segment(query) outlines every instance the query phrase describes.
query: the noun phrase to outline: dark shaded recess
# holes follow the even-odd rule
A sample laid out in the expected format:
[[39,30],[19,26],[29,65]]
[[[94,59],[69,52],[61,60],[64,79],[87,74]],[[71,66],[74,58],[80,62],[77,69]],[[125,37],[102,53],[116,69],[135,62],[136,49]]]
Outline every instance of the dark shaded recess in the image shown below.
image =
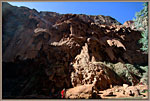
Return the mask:
[[[55,86],[56,82],[52,81],[51,82],[50,80],[48,85],[52,85],[49,87],[47,87],[48,88],[51,90],[53,88],[49,88],[51,87],[54,87],[55,88],[55,92],[53,93],[50,91],[49,90],[50,95],[54,98],[60,98],[60,93],[63,88],[70,88],[71,86],[71,79],[69,78],[70,76],[70,72],[71,74],[69,67],[70,66],[66,67],[65,66],[64,71],[68,78],[66,79],[69,81],[66,81],[70,83],[70,85],[69,87],[66,83],[65,85],[65,81],[63,85],[65,86],[61,87],[57,87]],[[51,61],[49,61],[47,55],[46,54],[42,49],[42,47],[37,58],[39,59],[38,62],[42,64],[40,65],[45,68],[50,68],[51,66]],[[62,77],[57,74],[54,74],[54,78],[52,79],[56,80],[54,79],[58,80],[60,80],[58,79],[62,80]],[[59,64],[63,64],[64,61],[59,61]],[[52,70],[56,68],[57,67],[53,67]],[[69,62],[68,60],[68,64],[69,66]],[[60,53],[63,54],[65,53]],[[57,59],[56,56],[55,58]],[[59,67],[62,68],[64,67]],[[47,79],[48,81],[48,78]]]
[[38,21],[36,19],[32,18],[30,19],[29,19],[25,26],[26,27],[31,29],[36,28],[36,27],[38,23]]
[[4,12],[3,10],[2,15],[2,22],[3,26],[5,21],[6,22],[9,20],[7,20],[9,16],[10,18],[10,15],[13,15],[13,11],[12,13],[11,9],[6,9],[8,10]]
[[[16,9],[16,7],[13,7],[9,5],[9,6],[5,3],[2,3],[7,5],[3,5],[4,9],[3,7],[2,18],[2,41],[3,39],[2,44],[2,51],[5,52],[6,47],[9,46],[11,39],[13,39],[13,36],[16,34],[14,33],[19,33],[20,28],[25,27],[24,24],[26,24],[28,21],[28,17],[27,17],[28,15],[23,14],[21,11],[24,9]],[[17,12],[21,12],[22,13],[17,14],[15,13]]]
[[3,71],[2,78],[2,86],[3,98],[7,98],[11,97],[15,98],[16,96],[20,94],[22,87],[20,87],[21,83],[22,83],[27,80],[28,80],[29,76],[30,78],[29,74],[33,73],[31,71],[25,72],[28,70],[24,70],[28,67],[26,63],[24,62],[21,63],[21,60],[19,63],[5,62],[2,63],[2,73]]
[[132,81],[134,85],[138,84],[140,81],[141,77],[140,77],[136,75],[131,72],[130,73],[134,79],[132,80],[134,81]]
[[[12,15],[15,16],[11,10],[10,9],[6,10],[8,11],[2,12],[2,34],[4,35],[13,36],[14,34],[13,33],[15,30],[14,28],[12,32],[12,30],[10,31],[8,31],[6,30],[8,26],[7,22],[8,23],[9,23],[8,20]],[[17,26],[13,27],[15,28]],[[10,26],[12,26],[11,24]],[[14,26],[14,25],[13,24],[13,26]],[[5,32],[6,32],[6,33],[5,34]],[[4,40],[4,39],[3,38],[3,40]]]
[[[2,89],[3,95],[2,95],[4,99],[7,98],[16,98],[20,96],[30,95],[35,94],[40,95],[42,91],[44,91],[41,89],[48,88],[50,81],[49,83],[48,78],[45,73],[44,68],[42,64],[38,63],[34,60],[29,59],[24,61],[19,60],[15,59],[18,61],[11,63],[13,62],[3,62],[2,67],[3,67],[2,70],[3,73],[2,78],[3,82],[2,85]],[[43,94],[48,95],[48,93],[42,93]],[[47,92],[49,92],[48,90]]]
[[[149,60],[148,55],[145,54],[145,56],[147,59],[145,60],[148,60],[144,63],[138,64],[141,66],[148,66],[148,62]],[[133,65],[138,65],[136,63]]]
[[36,44],[43,39],[44,35],[45,34],[41,34],[37,36],[36,37],[32,43],[32,44]]
[[[8,41],[8,43],[6,45],[4,45],[4,41],[3,40],[5,40],[4,36],[2,36],[2,53],[4,53],[6,49],[6,47],[8,47],[9,46],[9,44],[11,42],[11,40]],[[4,33],[4,32],[1,32]],[[3,55],[3,54],[2,54]]]
[[[140,68],[140,66],[136,64],[136,65],[133,66],[138,69],[141,74],[145,73],[146,71]],[[143,66],[148,66],[146,64],[144,65],[140,65]]]
[[[52,81],[49,80],[45,73],[45,68],[47,68],[52,65],[50,63],[47,59],[47,56],[45,52],[41,49],[38,56],[35,60],[29,61],[31,60],[25,60],[23,61],[19,60],[19,56],[17,57],[16,58],[15,62],[10,65],[7,65],[10,63],[4,63],[3,68],[5,68],[3,71],[3,73],[7,75],[12,71],[13,73],[9,76],[5,76],[3,77],[4,83],[10,84],[14,86],[14,88],[10,89],[6,89],[10,86],[9,85],[5,85],[3,88],[8,90],[3,90],[4,94],[3,93],[3,98],[31,98],[26,95],[38,94],[36,95],[43,95],[48,96],[54,98],[60,98],[60,93],[63,88],[68,88],[73,87],[71,85],[70,74],[72,70],[70,68],[72,67],[70,66],[69,65],[71,61],[68,61],[68,66],[64,68],[65,70],[64,69],[65,74],[67,74],[69,78],[67,78],[68,82],[70,82],[70,86],[68,87],[67,84],[64,83],[64,86],[59,88],[54,86],[56,83]],[[16,86],[16,83],[12,82],[9,83],[5,81],[8,79],[8,80],[10,79],[15,81],[19,83]],[[53,87],[55,88],[55,92],[53,93],[51,93],[51,87]],[[26,82],[24,83],[22,88],[20,87],[19,86],[20,82],[21,84],[22,82]],[[55,75],[55,78],[60,79],[58,78],[62,78],[61,77],[57,75]],[[7,71],[8,67],[9,69],[10,67],[14,69],[13,70]],[[21,82],[19,78],[20,77],[22,77],[23,80]],[[8,92],[11,92],[10,97],[8,93]],[[64,62],[65,61],[61,61],[60,64]],[[37,98],[38,97],[33,97],[33,98]],[[51,94],[51,96],[48,95]],[[14,73],[16,72],[17,74]],[[12,77],[14,78],[9,78]],[[42,90],[45,89],[47,90]],[[62,52],[61,54],[63,54]],[[12,66],[14,67],[11,67]]]

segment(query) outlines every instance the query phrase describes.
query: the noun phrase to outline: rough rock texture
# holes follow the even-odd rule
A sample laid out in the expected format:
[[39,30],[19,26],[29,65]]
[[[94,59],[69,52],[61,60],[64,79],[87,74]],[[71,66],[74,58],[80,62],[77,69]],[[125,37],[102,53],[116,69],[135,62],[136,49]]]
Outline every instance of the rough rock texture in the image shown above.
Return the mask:
[[130,20],[128,21],[126,21],[123,25],[127,27],[130,27],[132,29],[136,29],[134,23],[134,21]]
[[95,98],[99,98],[101,97],[97,95],[94,91],[94,86],[91,84],[87,85],[83,85],[68,89],[65,94],[65,98],[74,99],[80,99],[78,98],[84,99],[82,98],[86,99]]
[[[38,95],[51,96],[51,98],[60,98],[60,91],[64,88],[69,88],[87,84],[94,84],[95,89],[102,90],[106,89],[115,85],[122,85],[123,83],[132,84],[134,79],[136,81],[134,85],[138,83],[137,78],[138,80],[141,76],[137,75],[131,80],[126,79],[124,75],[119,75],[117,71],[119,67],[113,68],[103,64],[102,62],[121,63],[127,63],[139,65],[147,65],[148,61],[148,57],[147,54],[144,54],[139,50],[141,46],[137,41],[142,37],[139,31],[132,30],[131,28],[127,28],[114,19],[113,18],[100,15],[96,16],[87,15],[69,14],[60,14],[52,12],[38,12],[34,9],[30,9],[25,7],[18,7],[12,6],[7,3],[3,3],[3,7],[2,11],[3,15],[3,38],[2,36],[3,41],[2,45],[3,55],[3,98],[10,98],[23,97],[31,98],[30,94],[31,95],[38,96]],[[127,68],[123,69],[127,71]],[[138,74],[138,68],[136,68]],[[120,67],[123,68],[124,66]]]
[[[99,24],[100,23],[107,24],[111,24],[112,22],[117,24],[121,24],[114,19],[110,17],[101,16],[90,16],[84,15],[68,14],[64,15],[56,13],[50,12],[38,12],[34,9],[32,10],[28,8],[24,7],[20,7],[12,6],[6,3],[3,3],[3,61],[13,61],[13,60],[16,56],[17,55],[21,55],[26,54],[28,55],[23,58],[33,58],[37,55],[37,51],[40,49],[42,38],[45,39],[45,43],[50,42],[50,43],[53,42],[58,41],[66,34],[70,33],[71,28],[74,27],[74,25],[73,21],[71,23],[70,20],[79,20],[77,21],[79,22],[75,24],[77,25],[80,21],[81,21],[85,23],[95,23]],[[37,32],[41,33],[40,36],[35,35],[37,36],[35,41],[34,39],[36,38],[33,38],[35,33],[39,33]],[[87,26],[83,26],[84,27],[88,27],[88,26],[89,25],[83,24]],[[44,37],[42,37],[42,32],[44,35]],[[36,41],[37,40],[40,42],[36,43]],[[40,28],[36,30],[35,31],[36,28]],[[42,30],[40,32],[40,29],[44,29]],[[30,55],[29,56],[28,54],[32,54]],[[85,31],[87,30],[85,29],[84,29]],[[46,31],[46,32],[44,31],[45,29]],[[93,20],[96,19],[98,20]],[[77,29],[72,29],[75,30]]]
[[125,88],[121,86],[116,86],[111,89],[103,90],[105,91],[100,91],[99,94],[100,95],[102,99],[109,99],[107,98],[112,99],[120,98],[125,99],[134,99],[132,98],[137,99],[146,99],[148,98],[148,94],[147,87],[146,85],[137,85],[135,86],[129,86]]

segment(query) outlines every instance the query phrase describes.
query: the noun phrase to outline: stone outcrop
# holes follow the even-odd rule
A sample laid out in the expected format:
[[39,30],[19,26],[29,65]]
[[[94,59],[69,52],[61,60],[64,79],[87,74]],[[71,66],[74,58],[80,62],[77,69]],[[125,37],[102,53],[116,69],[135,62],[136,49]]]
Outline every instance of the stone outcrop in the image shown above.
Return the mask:
[[129,86],[125,88],[121,86],[116,86],[111,89],[103,90],[105,91],[100,91],[100,94],[99,94],[103,100],[103,98],[107,98],[108,100],[108,98],[112,99],[117,98],[121,98],[121,97],[125,99],[131,99],[135,98],[140,99],[144,99],[148,98],[148,94],[147,90],[143,90],[148,88],[147,87],[146,85],[137,85],[135,86]]
[[136,29],[134,23],[134,21],[130,20],[128,21],[126,21],[123,25],[127,27],[130,27],[132,29]]
[[[3,87],[5,88],[3,98],[15,98],[19,96],[29,97],[30,94],[35,96],[42,95],[51,96],[51,98],[60,98],[60,92],[63,88],[67,88],[67,89],[84,85],[89,85],[94,84],[95,89],[100,90],[104,90],[115,85],[121,85],[125,83],[131,85],[135,79],[134,85],[138,83],[137,79],[140,79],[141,75],[131,75],[131,80],[124,76],[123,72],[120,73],[118,70],[119,67],[115,67],[107,66],[101,62],[110,62],[116,64],[119,62],[123,64],[127,63],[131,64],[142,65],[147,65],[148,61],[148,55],[140,51],[141,44],[138,43],[138,41],[141,37],[141,33],[130,28],[127,28],[111,17],[99,15],[97,16],[86,15],[72,14],[60,14],[52,12],[38,12],[34,9],[30,9],[25,7],[18,7],[12,6],[7,3],[3,3],[3,11],[2,9],[3,17],[3,44],[3,57],[2,55],[3,63]],[[127,71],[129,70],[122,65],[122,69]],[[10,87],[9,83],[10,84],[16,87]],[[140,71],[137,69],[137,74]]]
[[87,85],[83,85],[68,89],[65,94],[65,98],[69,99],[67,98],[72,99],[84,99],[82,98],[86,99],[95,98],[100,98],[100,96],[95,93],[94,90],[94,86],[91,84]]

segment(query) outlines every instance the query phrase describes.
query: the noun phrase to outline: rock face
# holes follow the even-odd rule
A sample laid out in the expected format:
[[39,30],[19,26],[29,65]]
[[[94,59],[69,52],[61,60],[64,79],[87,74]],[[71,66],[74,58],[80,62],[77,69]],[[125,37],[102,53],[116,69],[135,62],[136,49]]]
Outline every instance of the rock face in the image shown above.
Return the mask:
[[71,88],[66,91],[65,98],[74,99],[80,99],[78,98],[82,99],[85,98],[83,99],[97,98],[101,98],[97,95],[98,96],[94,96],[94,87],[91,83],[90,85],[83,85],[72,88]]
[[130,20],[128,21],[126,21],[123,25],[127,27],[130,27],[132,29],[136,29],[134,23],[134,21]]
[[105,91],[100,91],[100,94],[99,94],[103,100],[103,98],[108,98],[106,99],[110,98],[114,99],[115,98],[120,98],[121,97],[126,99],[130,98],[128,99],[133,99],[133,97],[140,99],[144,99],[148,98],[148,92],[143,90],[146,88],[147,90],[147,86],[145,85],[137,85],[135,86],[129,86],[125,88],[121,86],[116,86],[111,89],[103,90]]
[[[30,9],[25,7],[18,7],[12,6],[7,3],[3,3],[2,11],[3,15],[3,44],[3,57],[3,98],[15,98],[19,96],[26,96],[32,95],[36,96],[41,95],[51,96],[51,98],[60,98],[60,91],[64,88],[69,88],[84,85],[90,84],[94,84],[95,89],[99,90],[103,90],[113,86],[114,85],[121,85],[125,83],[131,85],[133,81],[138,79],[142,76],[135,74],[133,79],[128,81],[124,75],[118,75],[119,73],[115,67],[110,68],[109,66],[103,64],[102,62],[107,62],[116,63],[120,62],[123,64],[127,63],[139,65],[147,65],[148,61],[148,57],[147,54],[144,54],[139,50],[141,46],[137,41],[142,37],[139,31],[132,30],[131,28],[127,28],[114,19],[113,18],[99,15],[99,16],[84,15],[72,14],[60,14],[52,12],[38,12],[34,9]],[[140,73],[138,69],[136,73]],[[135,84],[139,82],[137,80]]]

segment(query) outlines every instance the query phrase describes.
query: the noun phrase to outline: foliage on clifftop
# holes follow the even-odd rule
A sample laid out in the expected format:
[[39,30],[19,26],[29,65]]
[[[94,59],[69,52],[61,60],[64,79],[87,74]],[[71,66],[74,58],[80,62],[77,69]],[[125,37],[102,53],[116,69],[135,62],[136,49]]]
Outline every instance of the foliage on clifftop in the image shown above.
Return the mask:
[[141,36],[142,34],[142,38],[139,40],[140,41],[138,42],[142,44],[141,50],[146,52],[147,54],[148,52],[148,2],[147,2],[143,4],[144,8],[139,12],[136,12],[135,16],[137,17],[133,19],[135,23],[135,26],[137,29],[142,31]]

